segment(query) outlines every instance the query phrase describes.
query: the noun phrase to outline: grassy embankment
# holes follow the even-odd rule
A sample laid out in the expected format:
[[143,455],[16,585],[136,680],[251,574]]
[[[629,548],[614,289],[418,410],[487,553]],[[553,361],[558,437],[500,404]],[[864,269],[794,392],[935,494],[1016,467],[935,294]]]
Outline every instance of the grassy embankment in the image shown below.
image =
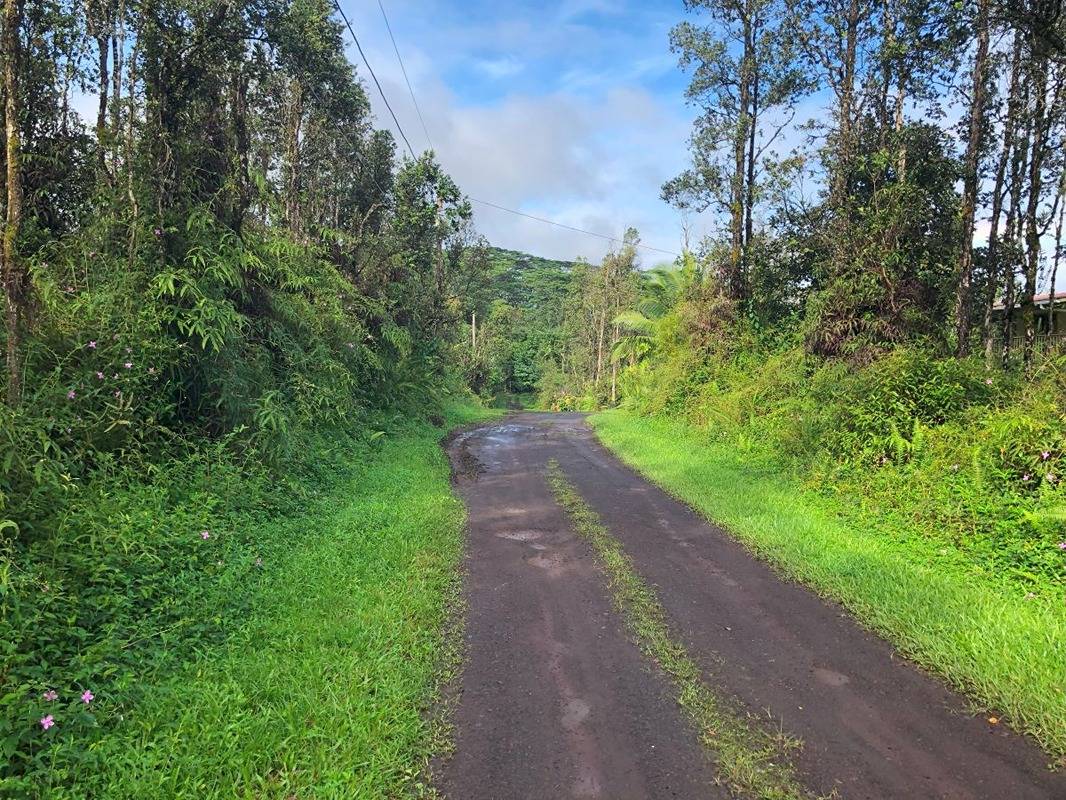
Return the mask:
[[1066,754],[1066,612],[1058,601],[1007,591],[991,577],[959,561],[940,541],[904,527],[863,526],[832,500],[807,490],[771,464],[746,460],[736,448],[683,423],[613,411],[591,418],[600,439],[626,462],[708,518],[728,528],[746,546],[786,574],[843,603],[868,627],[889,639],[906,656],[937,673],[968,694],[976,704],[1035,737],[1061,763]]
[[[131,798],[292,797],[390,797],[418,791],[428,758],[448,745],[445,727],[427,715],[441,682],[458,663],[457,637],[446,630],[457,601],[463,510],[450,491],[448,464],[438,443],[445,430],[417,421],[371,441],[339,435],[310,438],[296,470],[269,481],[247,481],[248,493],[295,493],[304,500],[279,515],[214,513],[207,539],[198,530],[167,530],[163,534],[191,539],[201,551],[194,562],[182,564],[188,595],[199,599],[171,631],[171,625],[126,643],[140,654],[131,666],[122,662],[123,647],[110,645],[106,631],[94,631],[98,648],[111,647],[103,669],[77,685],[59,685],[57,700],[38,699],[21,777],[8,775],[11,793],[30,796]],[[189,507],[205,498],[190,490],[171,510],[180,521],[203,510]],[[449,426],[496,414],[462,406],[449,412]],[[56,723],[46,731],[35,723],[47,711]],[[84,684],[96,694],[89,705],[77,698]],[[179,608],[184,600],[180,583],[168,587]],[[181,627],[213,629],[200,635],[180,635]],[[128,621],[116,615],[107,625],[122,628]],[[241,507],[256,508],[260,502],[243,498]],[[123,508],[123,498],[116,497],[110,507]]]

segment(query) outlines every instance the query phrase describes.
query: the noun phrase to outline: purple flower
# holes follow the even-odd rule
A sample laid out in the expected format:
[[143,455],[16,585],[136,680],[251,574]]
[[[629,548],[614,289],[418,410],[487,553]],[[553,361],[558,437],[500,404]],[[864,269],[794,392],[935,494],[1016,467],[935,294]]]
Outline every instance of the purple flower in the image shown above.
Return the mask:
[[153,234],[158,237],[162,236],[163,232],[162,229],[157,227],[153,230]]
[[54,690],[50,689],[43,693],[42,698],[45,700],[50,702],[58,699],[58,693]]
[[211,533],[207,530],[204,530],[200,532],[200,536],[202,540],[206,540],[210,538]]
[[124,366],[127,370],[132,369],[133,365],[132,362],[126,362],[125,361]]
[[45,730],[49,729],[55,725],[54,717],[50,714],[40,719],[40,723],[41,727]]
[[1060,550],[1066,550],[1066,541],[1060,541],[1057,546]]
[[68,391],[67,396],[68,400],[74,400],[76,396],[76,392],[73,389]]
[[98,341],[92,340],[88,342],[88,348],[92,349],[96,349],[97,347],[97,342]]
[[86,690],[82,693],[81,698],[82,702],[86,704],[90,704],[94,699],[93,693],[89,690]]

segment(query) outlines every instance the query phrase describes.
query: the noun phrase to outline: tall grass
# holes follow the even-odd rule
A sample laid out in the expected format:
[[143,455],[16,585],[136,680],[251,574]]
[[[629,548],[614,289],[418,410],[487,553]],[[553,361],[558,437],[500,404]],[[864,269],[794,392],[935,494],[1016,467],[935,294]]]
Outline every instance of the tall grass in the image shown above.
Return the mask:
[[[158,591],[163,603],[176,609],[169,616],[150,606],[137,636],[117,642],[109,632],[139,626],[137,603],[121,600],[108,616],[79,620],[77,629],[50,632],[56,648],[26,636],[24,682],[8,698],[3,722],[23,738],[20,761],[10,761],[0,779],[3,796],[71,798],[391,797],[417,791],[430,753],[444,746],[441,727],[426,713],[456,651],[444,625],[456,603],[464,511],[450,492],[449,467],[438,443],[445,429],[418,421],[368,438],[338,432],[307,438],[298,463],[265,477],[246,467],[245,480],[232,480],[216,466],[213,487],[172,487],[178,496],[168,505],[177,527],[158,520],[160,507],[145,507],[137,518],[157,526],[154,537],[133,542],[154,565],[137,586]],[[200,553],[182,561],[158,562],[166,538],[188,539]],[[457,405],[449,409],[447,425],[480,419],[486,412]],[[111,496],[111,508],[144,506],[143,487],[130,486],[130,502]],[[213,518],[207,539],[188,524],[193,518]],[[66,646],[75,640],[98,656],[89,663]],[[36,718],[50,712],[57,724],[45,731]],[[77,699],[83,687],[94,691],[91,705]],[[55,686],[58,700],[43,699],[42,690]],[[288,495],[298,502],[273,504]]]

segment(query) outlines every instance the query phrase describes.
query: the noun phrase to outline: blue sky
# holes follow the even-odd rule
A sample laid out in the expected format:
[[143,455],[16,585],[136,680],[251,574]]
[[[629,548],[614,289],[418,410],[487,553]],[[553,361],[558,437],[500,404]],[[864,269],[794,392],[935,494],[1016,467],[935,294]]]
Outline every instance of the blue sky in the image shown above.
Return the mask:
[[[439,159],[469,195],[610,236],[620,236],[628,224],[637,227],[645,244],[676,252],[681,247],[683,218],[658,198],[660,185],[685,167],[687,139],[694,114],[682,98],[687,81],[668,46],[668,30],[685,16],[682,2],[613,2],[582,0],[556,3],[419,0],[382,0]],[[403,128],[417,151],[428,146],[402,77],[377,0],[341,0]],[[599,259],[610,243],[476,205],[476,226],[495,244],[554,257]],[[379,126],[394,127],[374,87],[367,84]],[[710,219],[689,219],[693,240],[714,228]],[[348,55],[367,78],[353,44]],[[649,264],[668,257],[647,252],[642,259]]]

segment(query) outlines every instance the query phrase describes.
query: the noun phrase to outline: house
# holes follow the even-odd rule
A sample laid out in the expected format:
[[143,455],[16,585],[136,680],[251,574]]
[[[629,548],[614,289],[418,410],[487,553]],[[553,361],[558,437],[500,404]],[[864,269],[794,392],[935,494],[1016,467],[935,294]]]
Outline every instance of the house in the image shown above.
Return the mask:
[[[1051,293],[1046,293],[1034,295],[1034,302],[1036,309],[1036,335],[1038,340],[1047,340],[1050,332],[1056,344],[1066,340],[1066,290],[1056,292],[1053,300]],[[1020,299],[1016,299],[1012,322],[1012,340],[1021,341],[1024,336]],[[993,328],[998,338],[1000,334],[1002,321],[1006,305],[1001,300],[993,306]]]

